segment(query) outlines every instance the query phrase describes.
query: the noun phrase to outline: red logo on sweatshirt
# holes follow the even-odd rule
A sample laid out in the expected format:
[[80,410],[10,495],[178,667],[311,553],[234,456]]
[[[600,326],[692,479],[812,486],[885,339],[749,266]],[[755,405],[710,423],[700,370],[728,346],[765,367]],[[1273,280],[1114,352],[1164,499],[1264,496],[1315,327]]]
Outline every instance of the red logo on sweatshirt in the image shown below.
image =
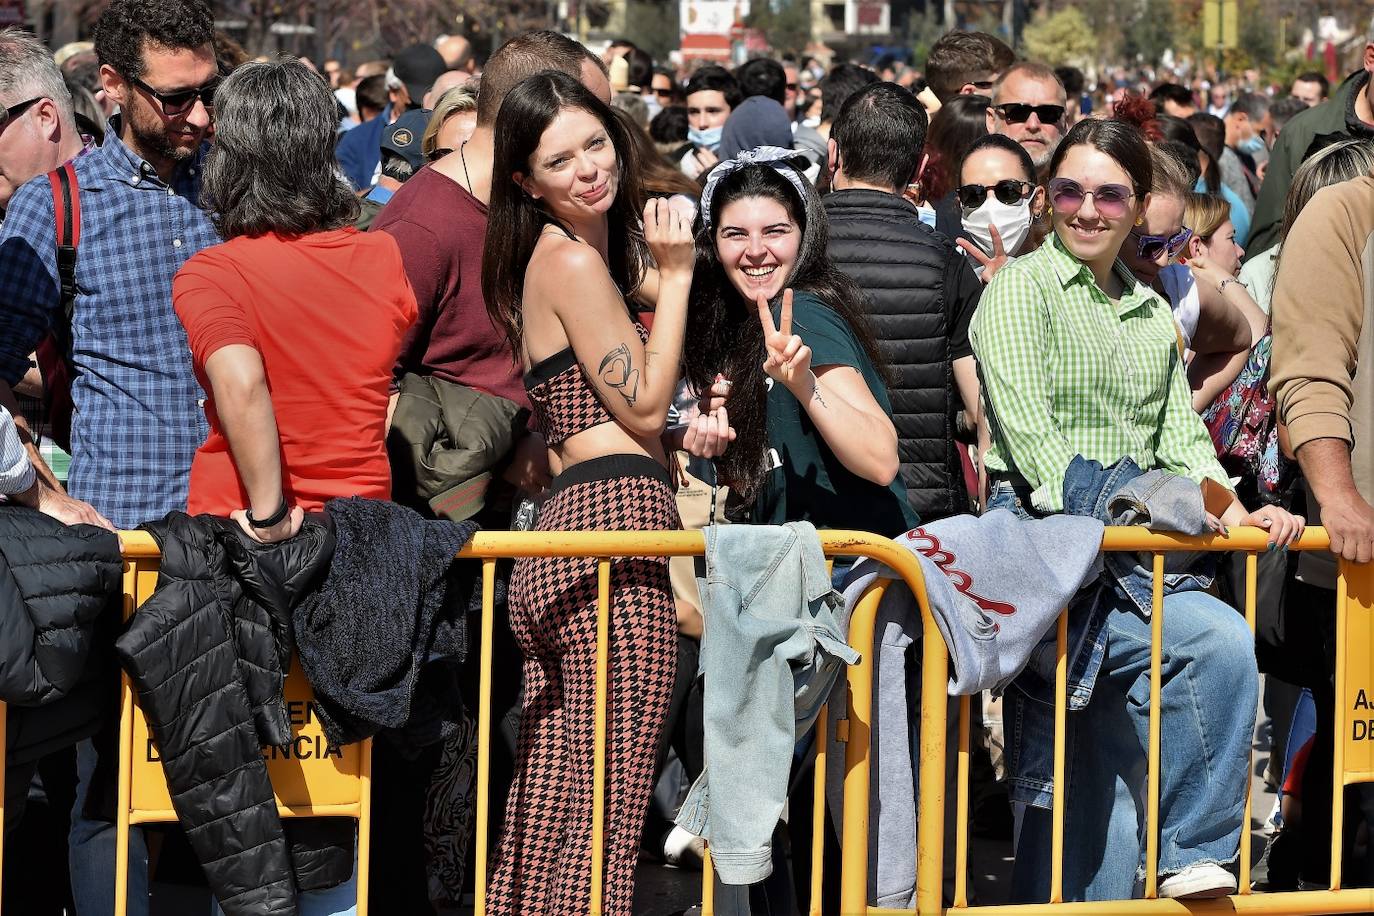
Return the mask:
[[974,582],[971,576],[962,570],[955,568],[956,556],[944,548],[939,539],[922,528],[917,528],[907,533],[907,539],[913,541],[918,552],[932,561],[948,577],[955,588],[985,611],[1011,617],[1017,612],[1015,605],[997,601],[983,597],[973,591]]

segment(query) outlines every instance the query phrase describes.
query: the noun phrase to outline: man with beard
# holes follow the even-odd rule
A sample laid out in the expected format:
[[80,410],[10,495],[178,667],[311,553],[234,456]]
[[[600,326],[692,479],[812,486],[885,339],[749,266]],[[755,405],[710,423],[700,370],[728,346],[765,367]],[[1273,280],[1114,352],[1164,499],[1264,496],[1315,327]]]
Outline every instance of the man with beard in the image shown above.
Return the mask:
[[1007,69],[992,87],[992,103],[987,110],[987,128],[989,133],[1005,135],[1016,141],[1029,153],[1041,179],[1068,125],[1066,90],[1053,70],[1044,64],[1023,60]]
[[[110,122],[103,147],[75,160],[81,220],[71,318],[62,309],[54,236],[55,206],[49,183],[42,175],[21,187],[11,199],[0,234],[0,402],[13,407],[12,388],[30,368],[29,356],[51,326],[71,328],[74,414],[68,490],[115,526],[127,529],[185,506],[192,455],[208,435],[203,394],[194,376],[185,332],[172,307],[171,286],[174,273],[196,252],[218,240],[209,215],[200,207],[201,169],[219,73],[213,48],[213,16],[202,0],[114,0],[98,18],[94,38],[102,85],[122,113]],[[113,769],[113,746],[97,751],[96,740],[78,746],[78,788],[70,846],[73,891],[78,913],[112,913],[115,824],[86,818],[85,802],[97,764]],[[147,855],[140,831],[134,828],[130,851],[129,914],[147,913]],[[42,461],[30,446],[30,456],[37,467]]]

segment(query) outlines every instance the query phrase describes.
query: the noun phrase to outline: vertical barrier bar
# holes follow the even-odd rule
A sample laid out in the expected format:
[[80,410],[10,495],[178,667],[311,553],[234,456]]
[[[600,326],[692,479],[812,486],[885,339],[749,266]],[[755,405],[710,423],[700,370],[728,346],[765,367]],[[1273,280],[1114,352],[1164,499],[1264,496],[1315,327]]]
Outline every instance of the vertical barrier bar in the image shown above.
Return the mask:
[[[120,673],[120,718],[116,825],[114,916],[126,916],[127,910],[130,815],[132,788],[132,749],[131,742],[133,715],[133,697],[131,683],[127,674]],[[128,619],[137,607],[138,561],[125,559],[123,573],[123,619]]]
[[601,558],[598,562],[597,648],[594,738],[594,762],[590,901],[592,916],[599,916],[603,911],[605,795],[606,789],[607,695],[608,687],[609,649],[610,583],[611,565],[609,559]]
[[1160,761],[1161,721],[1161,671],[1163,611],[1164,554],[1156,551],[1153,555],[1151,636],[1150,689],[1147,808],[1147,835],[1145,873],[1145,897],[1152,900],[1157,897],[1159,849]]
[[[844,817],[841,840],[842,862],[840,913],[863,914],[867,912],[868,842],[873,661],[872,647],[876,609],[890,582],[881,579],[868,589],[851,612],[850,645],[860,647],[861,661],[849,669],[847,676],[849,703],[842,726],[837,728],[837,737],[845,742]],[[934,823],[934,855],[939,856],[942,817],[928,814],[937,809],[925,806],[933,791],[939,805],[943,806],[943,777],[926,780],[924,772],[921,778],[921,811],[927,813],[918,823],[922,843],[926,841],[927,822]],[[923,650],[927,657],[936,656],[941,670],[933,688],[929,663],[924,673],[924,690],[936,689],[942,697],[946,689],[943,640],[937,638],[938,645],[932,653],[928,640]],[[943,752],[944,703],[941,703],[939,749]],[[937,865],[935,877],[935,910],[939,908],[939,877]],[[922,754],[927,752],[925,724],[922,725]],[[918,898],[920,894],[920,867],[918,863]]]
[[703,851],[702,890],[702,916],[714,916],[714,870],[709,846]]
[[959,698],[959,714],[956,783],[956,837],[954,891],[954,907],[967,907],[968,815],[969,795],[970,716],[971,699],[968,695]]
[[474,911],[477,916],[485,916],[489,849],[490,766],[492,662],[494,623],[494,600],[496,561],[493,557],[482,560],[482,617],[480,645],[477,783],[475,855]]
[[826,773],[828,757],[827,735],[828,705],[823,703],[815,727],[816,752],[814,766],[814,792],[812,838],[812,871],[809,916],[823,916],[821,907],[823,891],[826,784]]
[[[947,693],[948,657],[944,641],[932,619],[923,606],[922,673],[922,711],[920,727],[920,762],[917,836],[918,840],[917,911],[922,916],[938,916],[942,911],[944,807],[945,801],[945,755],[947,735],[947,702],[930,702],[932,696],[945,697]],[[865,910],[842,905],[841,912],[848,914]],[[846,781],[846,821],[851,803]],[[866,855],[867,839],[861,837],[861,841]],[[867,765],[865,761],[864,779],[867,786]],[[868,697],[871,701],[871,679]]]
[[1067,676],[1068,612],[1067,607],[1059,616],[1057,624],[1055,688],[1054,758],[1053,771],[1051,876],[1050,903],[1063,903],[1063,862],[1066,800],[1067,790],[1065,768],[1067,725]]
[[[1238,894],[1248,896],[1251,892],[1251,875],[1252,837],[1250,831],[1253,804],[1251,775],[1254,771],[1253,746],[1247,756],[1247,766],[1245,784],[1245,802],[1242,822],[1243,826],[1239,856],[1239,881]],[[1255,632],[1256,622],[1257,554],[1252,551],[1245,555],[1245,575],[1244,608],[1246,620],[1253,639]]]
[[356,894],[356,916],[367,916],[370,887],[370,832],[372,757],[373,741],[370,737],[363,742],[360,751],[359,791],[357,857],[356,868],[357,872],[355,884]]
[[1336,626],[1337,638],[1336,653],[1333,770],[1332,782],[1331,859],[1330,890],[1341,890],[1344,823],[1345,739],[1347,724],[1345,705],[1347,672],[1345,639],[1348,613],[1349,585],[1345,560],[1339,560],[1336,601]]

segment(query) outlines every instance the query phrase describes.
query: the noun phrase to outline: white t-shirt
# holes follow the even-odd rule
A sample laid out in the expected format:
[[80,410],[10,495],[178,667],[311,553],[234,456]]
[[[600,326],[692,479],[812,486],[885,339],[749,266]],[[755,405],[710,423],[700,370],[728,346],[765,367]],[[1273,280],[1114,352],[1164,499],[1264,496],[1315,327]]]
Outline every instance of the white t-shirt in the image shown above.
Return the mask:
[[1171,306],[1176,323],[1183,338],[1185,349],[1191,349],[1191,341],[1197,330],[1200,317],[1200,295],[1194,278],[1189,268],[1182,264],[1170,264],[1162,269],[1159,274],[1159,279]]
[[1242,266],[1239,276],[1240,281],[1246,286],[1258,306],[1266,315],[1270,315],[1273,282],[1279,251],[1278,244],[1253,256]]

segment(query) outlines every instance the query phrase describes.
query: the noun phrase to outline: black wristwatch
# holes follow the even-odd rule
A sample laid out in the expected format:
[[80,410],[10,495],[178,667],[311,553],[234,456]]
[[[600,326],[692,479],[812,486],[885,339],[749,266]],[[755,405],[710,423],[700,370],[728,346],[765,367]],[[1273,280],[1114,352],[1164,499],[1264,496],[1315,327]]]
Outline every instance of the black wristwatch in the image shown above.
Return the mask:
[[272,528],[279,524],[287,517],[290,507],[284,495],[280,507],[270,517],[260,520],[254,518],[251,508],[246,511],[246,517],[249,524],[252,528],[260,530]]

